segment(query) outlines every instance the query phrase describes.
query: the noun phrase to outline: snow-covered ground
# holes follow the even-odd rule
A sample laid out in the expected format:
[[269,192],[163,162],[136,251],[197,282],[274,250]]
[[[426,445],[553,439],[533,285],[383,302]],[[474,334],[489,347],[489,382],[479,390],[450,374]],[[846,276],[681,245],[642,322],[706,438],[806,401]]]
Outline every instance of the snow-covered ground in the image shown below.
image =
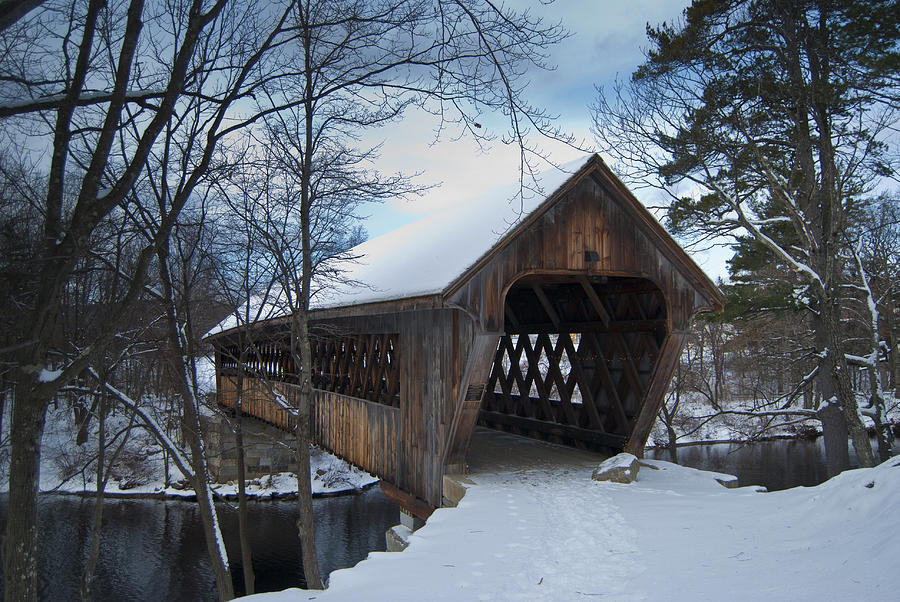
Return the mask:
[[714,480],[718,475],[658,461],[647,461],[632,485],[592,482],[589,467],[473,475],[474,484],[456,509],[437,509],[424,527],[410,535],[410,546],[402,553],[374,553],[355,567],[331,573],[329,589],[323,592],[291,590],[254,597],[261,602],[368,600],[400,601],[441,600],[731,600],[896,600],[900,585],[897,563],[900,556],[900,457],[874,468],[848,471],[816,487],[764,493],[754,488],[726,489]]

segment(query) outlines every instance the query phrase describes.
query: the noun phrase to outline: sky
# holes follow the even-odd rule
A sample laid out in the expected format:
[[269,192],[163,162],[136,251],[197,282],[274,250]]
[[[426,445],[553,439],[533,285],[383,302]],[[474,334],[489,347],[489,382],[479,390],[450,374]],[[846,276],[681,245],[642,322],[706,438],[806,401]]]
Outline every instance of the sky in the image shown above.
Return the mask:
[[[684,0],[634,0],[630,2],[603,0],[559,0],[548,6],[535,1],[518,0],[513,5],[528,7],[551,23],[560,22],[572,35],[551,50],[549,62],[557,67],[554,71],[533,74],[527,99],[558,116],[558,126],[580,139],[589,151],[593,144],[589,106],[596,97],[595,85],[610,86],[618,78],[627,78],[643,60],[643,51],[647,48],[646,25],[677,20],[688,3]],[[385,172],[420,173],[418,184],[439,185],[422,196],[408,200],[398,199],[366,208],[365,227],[372,238],[452,205],[516,181],[518,177],[518,149],[497,142],[482,151],[471,139],[434,141],[435,119],[422,111],[412,111],[400,122],[372,134],[366,142],[382,144],[378,168]],[[727,247],[706,251],[688,250],[713,279],[726,276]],[[550,160],[558,164],[584,156],[585,152],[548,140],[537,140]],[[632,190],[645,205],[653,205],[660,199],[658,191]]]

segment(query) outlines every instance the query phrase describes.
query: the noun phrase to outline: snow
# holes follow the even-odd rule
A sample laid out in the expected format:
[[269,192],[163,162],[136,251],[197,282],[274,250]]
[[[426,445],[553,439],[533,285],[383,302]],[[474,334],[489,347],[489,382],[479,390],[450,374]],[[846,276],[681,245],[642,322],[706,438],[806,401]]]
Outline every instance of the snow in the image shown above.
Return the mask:
[[637,458],[634,455],[626,453],[621,453],[601,463],[597,470],[601,471],[605,471],[619,469],[629,469]]
[[56,380],[61,375],[63,371],[62,369],[52,370],[43,367],[37,378],[38,382],[43,383],[50,383]]
[[[789,407],[782,404],[775,405],[772,399],[732,399],[722,404],[723,413],[711,404],[707,396],[693,390],[681,394],[681,400],[673,420],[679,445],[702,443],[746,442],[767,438],[793,438],[799,435],[806,436],[822,432],[821,422],[812,416],[815,411],[803,408],[803,398],[797,398]],[[663,447],[668,444],[668,434],[661,412],[652,429],[648,445]],[[888,391],[883,421],[893,423],[900,423],[900,398],[891,396]],[[857,402],[862,409],[868,405],[868,395],[857,391]],[[874,422],[871,417],[864,414],[860,416],[866,428],[874,428]],[[765,412],[758,416],[750,416],[749,412]]]
[[[96,489],[95,473],[91,461],[96,450],[96,433],[92,431],[88,441],[83,447],[75,445],[77,429],[72,418],[72,411],[61,404],[59,408],[51,407],[48,412],[42,447],[39,489],[43,492],[70,493],[93,493]],[[193,489],[184,483],[184,476],[171,462],[169,466],[169,487],[165,485],[165,467],[162,450],[154,437],[143,429],[135,427],[132,431],[130,439],[119,459],[112,478],[106,483],[105,494],[115,496],[190,497],[195,495]],[[377,479],[318,448],[310,447],[310,467],[313,495],[326,495],[358,490],[376,483]],[[298,479],[294,473],[284,472],[249,480],[246,489],[248,496],[256,498],[272,498],[296,495]],[[0,492],[8,492],[9,458],[9,447],[4,445],[0,450]],[[237,498],[237,482],[212,484],[215,497]],[[109,432],[117,432],[127,424],[127,413],[120,412],[107,418]],[[8,428],[11,423],[8,403],[3,421],[3,441],[8,437]]]
[[[518,183],[497,189],[480,197],[461,201],[458,205],[433,214],[365,242],[349,251],[347,259],[328,267],[339,272],[341,284],[315,282],[311,288],[319,293],[310,301],[313,309],[355,305],[397,299],[409,298],[440,293],[540,206],[588,162],[588,156],[536,175],[536,184],[540,190],[520,190]],[[286,312],[277,294],[264,301],[250,299],[251,315],[258,315],[260,320],[284,316]],[[223,332],[238,325],[233,314],[210,331],[207,336]]]
[[590,481],[590,467],[479,474],[456,509],[437,509],[424,527],[409,536],[409,547],[401,553],[373,553],[355,567],[331,573],[329,589],[323,592],[291,590],[251,597],[260,602],[371,600],[576,600],[590,598],[629,600],[857,600],[895,599],[900,583],[896,563],[900,548],[900,523],[896,519],[900,497],[900,459],[895,458],[875,468],[848,471],[819,486],[762,494],[754,488],[726,489],[716,482],[718,475],[659,461],[645,461],[636,481],[629,485]]

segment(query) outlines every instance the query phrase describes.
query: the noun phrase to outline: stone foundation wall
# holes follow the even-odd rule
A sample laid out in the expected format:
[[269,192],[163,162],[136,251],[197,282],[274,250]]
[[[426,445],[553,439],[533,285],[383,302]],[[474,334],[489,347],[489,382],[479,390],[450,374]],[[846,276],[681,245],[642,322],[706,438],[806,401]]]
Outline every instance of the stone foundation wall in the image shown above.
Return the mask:
[[[296,466],[294,458],[294,436],[266,423],[246,417],[243,421],[243,434],[246,478],[251,479],[279,472],[296,472]],[[237,450],[233,426],[224,418],[219,416],[203,417],[202,423],[205,447],[210,474],[214,481],[222,483],[237,480]]]

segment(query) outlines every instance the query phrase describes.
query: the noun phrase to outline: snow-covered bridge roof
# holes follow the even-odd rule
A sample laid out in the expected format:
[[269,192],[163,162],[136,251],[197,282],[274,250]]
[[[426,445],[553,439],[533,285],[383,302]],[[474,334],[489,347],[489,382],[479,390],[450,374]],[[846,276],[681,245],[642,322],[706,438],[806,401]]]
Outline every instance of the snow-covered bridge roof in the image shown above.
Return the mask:
[[[329,265],[329,272],[339,272],[339,278],[327,281],[323,278],[313,279],[311,309],[318,311],[438,296],[446,293],[457,285],[485,258],[511,238],[533,217],[555,202],[563,192],[593,170],[601,170],[619,185],[628,202],[664,245],[670,258],[692,274],[692,280],[715,296],[719,294],[715,286],[653,217],[626,189],[597,155],[590,155],[538,174],[533,185],[522,191],[518,182],[460,203],[362,243],[346,253],[351,259],[337,260]],[[260,299],[251,300],[252,313],[261,321],[285,317],[289,312],[276,294],[260,307]],[[235,316],[229,316],[206,336],[219,334],[237,326]]]

